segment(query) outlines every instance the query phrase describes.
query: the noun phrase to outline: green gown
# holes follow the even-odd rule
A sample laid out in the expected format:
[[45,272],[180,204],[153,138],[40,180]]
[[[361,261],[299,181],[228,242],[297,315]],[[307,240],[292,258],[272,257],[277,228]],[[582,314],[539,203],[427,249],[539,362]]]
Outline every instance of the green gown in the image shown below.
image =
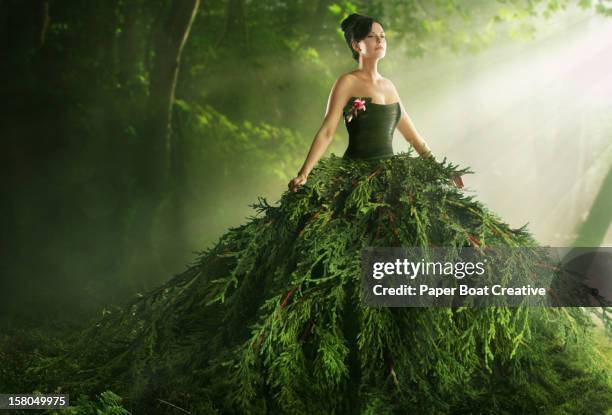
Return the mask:
[[525,225],[515,230],[478,201],[453,185],[451,175],[473,173],[445,161],[417,158],[412,151],[394,156],[391,143],[401,112],[399,104],[376,104],[364,96],[365,109],[351,113],[354,96],[343,110],[350,141],[344,157],[331,156],[321,159],[297,193],[285,192],[276,206],[261,198],[254,206],[257,214],[242,225],[228,230],[211,248],[201,253],[187,270],[123,308],[112,311],[75,337],[70,350],[52,359],[40,373],[72,393],[97,393],[110,389],[124,398],[125,405],[136,413],[182,413],[157,398],[194,413],[261,414],[552,413],[601,413],[612,404],[609,380],[591,351],[587,312],[578,308],[378,308],[365,306],[361,301],[360,262],[362,248],[375,246],[537,246]]

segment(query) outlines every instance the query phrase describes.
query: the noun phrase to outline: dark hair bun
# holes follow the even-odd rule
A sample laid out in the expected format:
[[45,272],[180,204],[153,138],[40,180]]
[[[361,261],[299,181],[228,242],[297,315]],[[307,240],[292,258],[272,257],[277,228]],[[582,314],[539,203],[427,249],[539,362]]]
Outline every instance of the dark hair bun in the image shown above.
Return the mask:
[[366,37],[370,32],[373,23],[376,22],[382,25],[378,20],[368,16],[361,15],[354,13],[347,17],[342,21],[340,26],[344,33],[345,40],[352,54],[354,60],[359,61],[359,53],[352,48],[352,41],[360,41]]
[[344,19],[341,23],[341,27],[342,31],[346,32],[350,27],[354,25],[357,20],[362,16],[356,13],[353,13]]

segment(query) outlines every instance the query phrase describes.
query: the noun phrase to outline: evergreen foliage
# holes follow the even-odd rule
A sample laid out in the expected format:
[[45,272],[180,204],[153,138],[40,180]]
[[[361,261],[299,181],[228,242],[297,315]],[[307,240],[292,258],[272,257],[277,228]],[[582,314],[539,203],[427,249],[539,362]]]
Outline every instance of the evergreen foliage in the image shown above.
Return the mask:
[[590,349],[589,314],[580,308],[374,308],[361,305],[360,252],[367,246],[538,246],[524,226],[515,230],[473,198],[452,185],[451,175],[472,173],[446,161],[424,160],[407,153],[380,160],[346,160],[333,155],[320,161],[298,193],[285,192],[276,206],[261,198],[253,207],[258,213],[241,226],[228,230],[213,247],[201,253],[186,271],[122,309],[113,309],[53,354],[39,355],[28,364],[30,379],[36,379],[39,390],[61,386],[72,393],[94,394],[109,389],[122,396],[136,412],[164,413],[159,398],[196,413],[251,414],[280,413],[309,414],[458,413],[599,413],[612,405],[612,385]]

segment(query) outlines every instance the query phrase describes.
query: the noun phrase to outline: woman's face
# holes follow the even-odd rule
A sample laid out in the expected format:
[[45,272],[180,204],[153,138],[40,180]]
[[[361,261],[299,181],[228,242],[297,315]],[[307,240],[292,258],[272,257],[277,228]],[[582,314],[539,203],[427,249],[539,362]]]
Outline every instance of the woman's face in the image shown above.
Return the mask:
[[379,23],[375,22],[372,25],[370,33],[363,39],[361,41],[353,43],[355,50],[365,58],[381,58],[385,56],[386,50],[386,41],[384,31],[382,27]]

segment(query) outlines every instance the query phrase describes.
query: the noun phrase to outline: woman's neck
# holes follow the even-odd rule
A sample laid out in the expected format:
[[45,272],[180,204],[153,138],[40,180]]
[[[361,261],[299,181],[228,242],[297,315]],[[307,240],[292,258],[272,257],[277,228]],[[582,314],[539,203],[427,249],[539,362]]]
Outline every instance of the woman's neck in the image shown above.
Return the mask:
[[359,71],[361,76],[367,81],[372,83],[376,83],[378,81],[382,78],[378,72],[377,67],[378,59],[372,60],[368,60],[360,59],[358,71]]

